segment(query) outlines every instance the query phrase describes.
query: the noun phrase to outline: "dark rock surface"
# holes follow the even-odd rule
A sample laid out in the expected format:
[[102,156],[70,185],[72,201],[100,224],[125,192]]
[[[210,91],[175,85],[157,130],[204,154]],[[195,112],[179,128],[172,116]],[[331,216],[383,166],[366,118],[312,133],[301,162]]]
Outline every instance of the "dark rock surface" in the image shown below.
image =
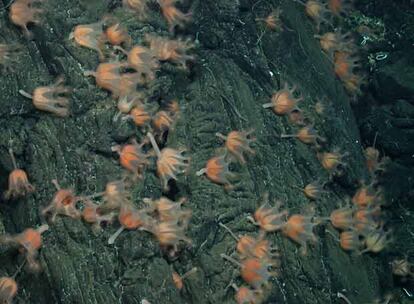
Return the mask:
[[[261,107],[285,81],[296,85],[305,98],[301,105],[320,134],[328,140],[327,149],[339,148],[349,153],[345,174],[327,187],[331,191],[315,204],[318,216],[326,216],[352,194],[359,180],[367,176],[358,127],[342,84],[335,77],[331,64],[313,37],[314,30],[299,4],[289,1],[194,0],[188,7],[193,13],[193,23],[184,34],[197,37],[196,61],[190,73],[178,71],[165,63],[151,92],[151,97],[178,97],[182,111],[178,123],[168,137],[167,145],[174,147],[186,146],[191,154],[191,172],[178,180],[171,198],[186,197],[193,212],[189,234],[193,241],[192,247],[182,251],[178,259],[172,262],[167,259],[152,236],[144,232],[124,232],[111,247],[106,241],[118,228],[117,224],[110,225],[97,234],[85,223],[61,216],[45,234],[40,256],[43,272],[36,275],[23,270],[16,279],[20,287],[15,303],[139,303],[144,297],[152,303],[234,303],[230,282],[240,283],[238,270],[220,257],[221,253],[232,254],[235,240],[218,225],[220,220],[238,234],[256,234],[258,229],[245,218],[259,206],[262,194],[269,191],[271,199],[281,199],[292,212],[302,212],[310,202],[293,186],[304,185],[317,179],[328,180],[328,174],[322,169],[313,149],[293,139],[281,140],[278,135],[296,130],[284,119]],[[41,225],[39,211],[49,203],[55,190],[50,180],[56,178],[63,187],[72,187],[79,193],[89,195],[103,190],[106,182],[120,178],[122,172],[111,146],[133,137],[142,138],[143,134],[128,122],[112,122],[117,108],[109,94],[95,86],[94,80],[83,76],[84,71],[95,69],[99,62],[96,54],[69,41],[68,36],[75,25],[95,22],[108,13],[117,16],[127,27],[135,43],[141,43],[144,33],[167,34],[167,26],[155,8],[148,23],[142,23],[120,9],[120,1],[55,0],[42,3],[45,12],[42,25],[32,27],[35,40],[27,41],[18,29],[9,22],[6,11],[2,9],[0,19],[0,42],[21,44],[21,52],[11,72],[2,71],[0,78],[0,184],[2,190],[7,188],[7,177],[13,166],[7,152],[11,138],[18,163],[27,173],[37,192],[24,199],[10,202],[0,201],[0,233],[17,233],[26,228]],[[269,234],[268,238],[281,250],[280,276],[271,280],[272,291],[267,303],[340,303],[336,292],[342,292],[354,303],[371,303],[393,285],[387,260],[380,256],[348,254],[342,250],[323,226],[316,228],[318,242],[310,247],[306,256],[300,255],[297,245],[278,234]],[[393,65],[382,68],[378,74],[378,87],[389,93],[376,92],[389,101],[360,119],[364,138],[371,137],[381,128],[376,144],[388,155],[403,159],[412,157],[413,133],[412,84],[394,70],[405,62],[397,59]],[[235,191],[225,192],[223,188],[194,175],[222,144],[214,133],[255,128],[255,155],[245,167],[233,166],[240,178],[240,185]],[[31,92],[35,87],[51,83],[62,74],[74,91],[71,99],[72,113],[69,118],[61,119],[36,110],[28,100],[18,94],[19,88]],[[132,192],[134,203],[141,206],[143,197],[158,197],[163,193],[153,168],[146,172],[144,180],[134,185]],[[262,33],[263,29],[254,19],[265,16],[275,7],[281,5],[284,31]],[[23,260],[15,251],[0,250],[0,275],[12,275]],[[185,282],[185,288],[180,292],[176,290],[171,277],[172,269],[183,273],[195,266],[200,270]],[[329,100],[330,112],[324,118],[315,114],[314,105],[318,98]],[[396,140],[401,141],[397,150],[393,145]],[[389,119],[388,129],[381,126]]]

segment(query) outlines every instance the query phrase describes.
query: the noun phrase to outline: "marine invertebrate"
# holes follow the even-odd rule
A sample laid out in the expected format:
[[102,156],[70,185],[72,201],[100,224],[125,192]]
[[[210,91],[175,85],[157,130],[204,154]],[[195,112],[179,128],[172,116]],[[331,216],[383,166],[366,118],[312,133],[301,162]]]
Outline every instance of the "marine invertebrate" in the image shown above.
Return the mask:
[[191,61],[194,60],[194,56],[185,53],[194,47],[194,44],[189,39],[185,40],[178,39],[174,40],[163,37],[155,36],[146,34],[145,39],[149,44],[150,49],[160,61],[169,61],[173,63],[179,67],[183,69],[187,69],[187,61]]
[[366,248],[360,253],[362,254],[366,252],[370,252],[377,253],[385,249],[385,247],[391,243],[392,239],[390,237],[390,233],[393,231],[385,231],[381,228],[380,228],[370,232],[365,238],[364,244],[365,243]]
[[165,197],[162,197],[156,200],[145,198],[142,200],[149,205],[148,209],[153,212],[156,212],[157,217],[159,221],[164,222],[176,221],[187,225],[189,220],[191,216],[191,210],[184,210],[181,208],[182,204],[188,199],[183,198],[176,202],[172,201]]
[[221,257],[227,260],[240,267],[240,275],[244,281],[255,289],[259,289],[264,286],[268,285],[270,278],[277,275],[277,273],[268,269],[275,267],[274,261],[265,259],[252,258],[248,258],[241,261],[240,262],[224,254],[221,254]]
[[317,31],[319,31],[321,23],[325,23],[329,24],[329,17],[325,16],[330,13],[327,7],[325,3],[324,5],[320,0],[309,0],[305,2],[301,0],[293,0],[296,2],[301,4],[305,7],[305,11],[308,16],[315,22]]
[[57,190],[50,204],[41,211],[42,215],[45,216],[51,214],[50,222],[54,222],[57,215],[62,215],[70,217],[74,219],[80,219],[80,213],[76,207],[76,203],[82,200],[83,198],[75,195],[72,189],[62,189],[56,179],[53,179],[52,182]]
[[14,297],[16,296],[18,288],[17,284],[14,278],[8,277],[1,277],[0,280],[0,303],[9,304],[11,304]]
[[294,137],[297,138],[303,143],[311,145],[315,145],[318,146],[320,141],[321,142],[325,142],[325,138],[319,136],[314,128],[310,126],[307,126],[302,128],[296,133],[298,134],[283,134],[279,136],[282,138],[290,138]]
[[172,179],[177,180],[177,175],[186,172],[189,166],[190,158],[182,155],[186,150],[182,149],[178,150],[170,148],[165,148],[160,151],[158,146],[153,135],[149,131],[146,136],[149,138],[154,150],[157,157],[157,174],[161,180],[163,189],[166,190],[168,189],[168,182]]
[[129,171],[137,178],[142,178],[143,173],[146,167],[149,163],[148,156],[142,151],[142,147],[148,142],[144,141],[139,145],[135,140],[130,144],[122,146],[117,145],[112,147],[112,151],[116,151],[119,155],[120,162],[121,166]]
[[176,8],[175,4],[182,1],[183,0],[157,0],[157,2],[160,6],[164,17],[169,25],[169,31],[172,32],[176,26],[180,27],[184,27],[186,23],[188,23],[191,19],[191,13],[187,13],[185,14],[177,8]]
[[350,251],[359,251],[362,245],[359,234],[352,230],[348,230],[350,231],[344,231],[340,233],[340,245],[343,250]]
[[72,89],[63,85],[64,81],[65,81],[64,77],[58,77],[55,83],[49,86],[38,87],[33,91],[32,95],[20,89],[19,93],[25,97],[31,99],[35,108],[39,110],[49,112],[57,116],[61,117],[65,117],[69,115],[69,108],[70,104],[69,99],[66,95],[71,93]]
[[367,147],[364,151],[365,158],[368,171],[373,175],[378,172],[380,171],[384,171],[389,159],[388,157],[382,157],[380,160],[380,153],[376,148],[372,147]]
[[114,216],[114,213],[102,214],[100,214],[100,212],[99,205],[96,204],[89,200],[85,200],[84,203],[84,208],[82,211],[82,217],[84,221],[88,223],[93,225],[93,229],[96,231],[99,231],[101,227],[101,224],[105,222],[111,222]]
[[327,5],[327,6],[329,10],[334,16],[338,17],[348,14],[349,12],[352,8],[352,0],[328,0]]
[[333,56],[334,52],[339,51],[349,52],[353,51],[355,47],[354,48],[352,37],[350,32],[344,33],[337,31],[335,32],[328,32],[321,35],[314,35],[314,37],[319,39],[322,50],[326,52],[328,55]]
[[89,200],[99,197],[103,197],[102,202],[99,206],[95,204],[96,208],[96,213],[100,215],[108,214],[119,211],[121,207],[126,204],[130,203],[129,198],[129,193],[126,189],[124,180],[118,180],[116,181],[112,181],[107,183],[105,187],[105,191],[98,193],[93,194],[85,197],[84,198],[86,202]]
[[187,227],[187,223],[183,223],[175,221],[168,221],[164,222],[158,222],[148,229],[147,227],[142,230],[147,230],[153,234],[157,239],[161,247],[166,248],[172,248],[172,252],[174,253],[178,251],[178,246],[180,242],[184,242],[190,244],[192,243],[191,239],[186,236],[185,234]]
[[249,218],[254,224],[259,226],[263,231],[270,232],[274,232],[280,230],[285,226],[286,222],[286,218],[288,214],[288,210],[280,210],[282,203],[278,200],[272,208],[269,203],[268,193],[265,193],[263,201],[265,202],[254,212],[254,219],[250,217]]
[[281,15],[282,11],[280,8],[279,8],[271,10],[271,13],[264,18],[257,18],[254,20],[261,22],[263,22],[266,28],[273,31],[281,31],[282,29],[282,23],[280,15]]
[[365,235],[365,236],[369,234],[373,231],[377,229],[380,225],[379,219],[381,211],[380,207],[379,206],[371,207],[373,206],[365,208],[361,208],[356,211],[354,215],[355,224],[354,226],[356,231],[358,231],[361,235]]
[[241,236],[238,241],[236,248],[239,256],[242,260],[248,258],[255,258],[262,259],[273,260],[275,267],[277,263],[274,258],[280,256],[275,252],[275,248],[271,247],[269,241],[264,238],[264,233],[260,233],[259,237],[256,238],[246,235]]
[[193,268],[182,275],[181,276],[176,272],[174,271],[172,274],[172,279],[175,285],[178,290],[182,290],[184,286],[184,284],[183,280],[197,272],[197,267],[193,267]]
[[307,242],[316,242],[317,239],[313,232],[313,228],[318,224],[312,222],[314,215],[314,209],[310,207],[310,209],[306,214],[308,215],[295,214],[290,216],[285,224],[282,228],[282,234],[288,237],[292,240],[300,245],[302,254],[306,254],[307,250]]
[[119,222],[121,226],[108,240],[108,244],[113,244],[117,238],[125,229],[130,230],[135,230],[139,228],[146,229],[152,229],[153,225],[154,225],[153,221],[147,213],[148,210],[144,209],[142,210],[138,210],[130,203],[122,205],[118,218]]
[[107,36],[103,30],[103,22],[102,21],[90,24],[78,25],[73,29],[69,36],[69,40],[74,39],[77,44],[86,48],[92,49],[98,53],[100,61],[104,61],[105,57],[103,50],[104,45],[107,40]]
[[151,117],[150,114],[146,108],[145,105],[139,104],[132,108],[128,117],[130,117],[133,121],[136,126],[141,127],[141,128],[146,126],[151,121]]
[[296,86],[290,87],[286,82],[283,88],[278,91],[272,95],[270,103],[263,104],[263,108],[272,108],[273,112],[277,115],[287,115],[296,110],[301,110],[297,106],[298,102],[304,99],[301,97],[295,98],[294,93],[296,90]]
[[326,192],[323,188],[324,188],[325,183],[322,183],[318,180],[315,181],[308,184],[302,189],[298,187],[298,188],[302,190],[305,196],[311,200],[316,200],[320,198],[323,193],[327,193]]
[[236,174],[232,173],[229,168],[229,162],[224,154],[220,156],[216,156],[209,159],[206,164],[205,168],[199,170],[196,173],[197,176],[206,175],[208,179],[217,184],[224,186],[226,190],[230,190],[234,187],[230,180],[235,178]]
[[122,68],[128,67],[128,63],[124,62],[116,62],[111,62],[103,63],[99,64],[96,71],[87,71],[83,74],[86,76],[94,76],[97,86],[102,88],[111,92],[113,98],[122,98],[130,95],[135,93],[137,85],[140,83],[141,79],[138,74],[134,73],[121,73]]
[[169,112],[165,111],[161,110],[163,111],[158,111],[153,117],[151,123],[152,126],[159,140],[163,138],[165,133],[169,131],[172,127],[174,122],[174,118]]
[[408,276],[414,277],[414,266],[413,264],[409,262],[407,258],[402,258],[404,259],[396,259],[391,262],[392,273],[397,276],[404,277],[410,277]]
[[5,199],[13,199],[24,196],[30,193],[34,192],[35,188],[30,183],[27,176],[26,172],[23,170],[18,168],[16,162],[12,149],[10,147],[9,152],[12,162],[14,169],[10,172],[8,180],[8,190],[4,193]]
[[342,165],[342,167],[346,166],[346,164],[343,159],[348,155],[348,153],[344,153],[340,154],[339,149],[335,149],[331,152],[319,152],[317,153],[317,157],[319,160],[323,168],[327,170],[331,175],[339,174],[340,172],[340,168]]
[[345,230],[351,229],[355,223],[355,221],[353,215],[353,209],[348,207],[343,207],[345,208],[340,208],[332,211],[329,218],[332,225],[332,226],[336,228],[336,229]]
[[22,28],[24,33],[27,38],[32,38],[32,33],[28,30],[27,26],[31,23],[36,24],[40,24],[41,20],[40,19],[39,14],[43,12],[43,10],[39,8],[34,7],[35,4],[43,1],[41,0],[16,0],[10,5],[9,18],[12,23]]
[[242,164],[246,163],[244,156],[244,154],[249,154],[254,155],[255,153],[253,149],[250,146],[251,143],[255,142],[256,138],[251,136],[254,130],[248,131],[232,131],[226,136],[220,133],[216,133],[216,137],[217,136],[225,141],[225,146],[232,156],[236,158]]
[[262,303],[263,299],[263,291],[260,289],[251,289],[245,286],[238,287],[234,284],[232,284],[232,287],[236,290],[235,299],[237,303],[238,304],[258,304]]
[[148,0],[123,0],[122,3],[124,8],[134,11],[137,15],[139,19],[144,20],[148,17],[148,6],[147,6],[149,2]]
[[375,203],[379,198],[380,190],[375,190],[373,186],[374,185],[367,185],[363,184],[359,189],[358,188],[352,199],[352,202],[359,207],[364,208],[369,206]]
[[19,248],[19,252],[25,255],[26,260],[28,264],[28,268],[32,271],[40,271],[40,266],[37,260],[38,251],[42,245],[42,234],[48,230],[49,226],[45,224],[36,229],[30,228],[25,229],[24,231],[14,236],[6,235],[0,236],[0,243],[13,245]]
[[118,22],[108,27],[105,31],[106,38],[109,43],[115,46],[119,46],[123,44],[127,47],[129,47],[131,43],[131,38],[128,33],[128,30],[124,27]]
[[355,56],[354,56],[348,51],[335,51],[334,54],[334,70],[336,75],[344,82],[349,81],[353,81],[358,80],[353,77],[356,77],[353,71],[361,65],[358,63],[359,59]]
[[156,57],[153,51],[145,47],[137,45],[133,47],[129,52],[119,47],[116,48],[120,50],[127,55],[128,66],[136,70],[142,79],[141,78],[140,83],[149,83],[155,79],[155,73],[159,68],[159,62]]

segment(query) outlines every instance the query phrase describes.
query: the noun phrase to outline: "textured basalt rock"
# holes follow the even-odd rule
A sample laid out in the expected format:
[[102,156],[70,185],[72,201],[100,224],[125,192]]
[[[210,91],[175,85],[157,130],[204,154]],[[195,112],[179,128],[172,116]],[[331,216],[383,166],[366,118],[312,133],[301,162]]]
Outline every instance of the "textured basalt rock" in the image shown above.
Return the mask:
[[[193,24],[183,34],[197,37],[196,60],[190,73],[178,71],[168,64],[164,65],[150,95],[179,98],[182,112],[174,131],[169,133],[167,145],[187,147],[192,157],[190,173],[179,180],[168,195],[173,198],[187,197],[193,213],[189,234],[193,241],[192,246],[183,250],[177,260],[169,261],[161,251],[155,239],[145,232],[124,232],[112,247],[106,241],[118,228],[116,224],[105,227],[101,233],[95,235],[87,224],[67,218],[59,218],[44,235],[44,244],[40,256],[43,272],[36,275],[24,271],[17,276],[20,289],[15,303],[139,303],[144,297],[152,303],[233,303],[233,290],[227,286],[233,281],[239,283],[238,271],[220,258],[221,253],[232,253],[236,242],[217,223],[222,221],[237,234],[256,233],[257,229],[246,218],[258,205],[264,192],[269,192],[272,199],[281,199],[292,212],[300,212],[308,202],[294,186],[307,184],[318,178],[327,179],[329,175],[321,168],[313,149],[295,140],[281,140],[278,135],[296,130],[284,119],[261,107],[285,81],[296,85],[305,98],[301,105],[321,135],[327,138],[330,150],[336,147],[349,153],[345,174],[327,187],[331,191],[315,204],[318,215],[325,216],[353,192],[358,180],[366,176],[359,132],[346,93],[334,74],[332,66],[314,38],[313,24],[304,16],[303,7],[291,1],[280,1],[194,0],[189,8],[193,13]],[[153,11],[149,23],[142,23],[120,9],[120,1],[75,1],[57,0],[43,3],[45,13],[42,26],[33,27],[34,41],[26,41],[17,28],[11,25],[4,10],[0,18],[1,40],[6,43],[17,42],[23,47],[13,71],[0,73],[0,189],[6,189],[7,174],[13,168],[7,153],[10,138],[19,164],[26,170],[37,191],[27,198],[12,202],[0,202],[0,232],[16,233],[40,224],[39,210],[51,200],[54,190],[51,179],[56,177],[63,187],[73,187],[77,193],[87,194],[102,191],[106,182],[119,178],[123,173],[110,146],[135,136],[140,139],[143,134],[128,122],[115,123],[116,105],[108,93],[97,88],[93,80],[82,75],[85,70],[94,70],[99,62],[96,53],[76,46],[67,37],[76,24],[97,22],[107,12],[116,15],[128,28],[135,43],[141,43],[144,33],[167,33],[167,28],[159,13]],[[321,227],[317,227],[318,242],[309,248],[308,256],[301,256],[296,245],[279,235],[271,234],[267,237],[280,249],[282,264],[279,277],[272,279],[272,290],[267,303],[338,303],[336,292],[343,292],[354,303],[368,303],[381,294],[381,290],[391,285],[390,276],[383,271],[384,261],[374,256],[349,254],[340,249],[336,240]],[[236,190],[226,193],[223,188],[194,175],[222,144],[214,133],[254,128],[257,139],[255,146],[256,156],[251,158],[246,167],[236,166],[232,167],[239,175],[240,185]],[[59,75],[64,75],[68,84],[75,89],[71,98],[72,115],[64,120],[35,110],[29,101],[18,94],[19,88],[30,92],[37,86],[49,84]],[[132,188],[134,202],[139,206],[142,197],[159,197],[162,193],[154,169],[146,171],[145,179]],[[257,16],[264,16],[280,3],[282,11],[283,31],[262,33],[263,28],[254,21]],[[12,275],[23,260],[13,251],[0,251],[0,274]],[[172,266],[181,274],[195,266],[200,270],[185,282],[185,290],[178,292],[172,282]],[[317,98],[325,98],[331,107],[329,116],[319,117],[313,108]]]

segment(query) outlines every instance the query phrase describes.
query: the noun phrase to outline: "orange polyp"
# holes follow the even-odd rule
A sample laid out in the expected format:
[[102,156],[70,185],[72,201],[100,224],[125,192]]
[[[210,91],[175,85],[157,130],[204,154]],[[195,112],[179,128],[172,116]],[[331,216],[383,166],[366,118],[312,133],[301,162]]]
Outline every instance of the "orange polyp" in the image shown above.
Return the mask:
[[148,0],[123,0],[122,3],[123,3],[123,7],[134,11],[136,14],[137,12],[138,17],[142,20],[146,19],[148,16],[148,8],[147,6]]
[[363,185],[362,187],[357,190],[352,199],[352,202],[359,207],[363,208],[372,205],[378,197],[378,191],[377,191],[371,187],[373,186],[367,186]]
[[357,233],[353,231],[345,231],[340,233],[340,244],[341,248],[347,251],[355,251],[360,249],[361,245],[361,241],[360,241],[358,233]]
[[64,78],[59,76],[55,83],[49,86],[38,87],[34,90],[32,95],[31,95],[23,90],[19,90],[19,93],[27,98],[32,99],[34,107],[39,110],[49,112],[57,116],[61,117],[65,117],[69,115],[69,97],[65,96],[71,93],[72,89],[63,85]]
[[[344,81],[348,81],[349,85],[354,84],[357,79],[353,72],[355,68],[360,66],[361,65],[357,64],[358,59],[354,57],[352,57],[350,53],[347,51],[336,51],[334,54],[334,69],[335,73],[340,79]],[[350,83],[350,79],[352,79],[351,81]]]
[[119,214],[119,221],[120,223],[125,229],[132,230],[136,229],[145,225],[146,223],[144,214],[140,212],[131,206],[126,206],[122,208]]
[[282,134],[281,137],[282,138],[296,137],[297,138],[302,142],[306,144],[312,144],[316,145],[318,144],[318,140],[320,141],[324,141],[325,139],[321,137],[317,134],[316,130],[309,126],[307,126],[300,129],[297,134]]
[[191,244],[191,239],[185,236],[185,230],[187,227],[187,225],[180,225],[175,221],[170,221],[168,222],[160,222],[153,227],[151,231],[156,237],[161,246],[171,246],[176,248],[181,241]]
[[153,135],[148,131],[147,135],[150,140],[155,152],[157,156],[157,173],[161,180],[163,189],[166,190],[168,189],[168,182],[172,179],[177,180],[177,175],[183,173],[188,169],[189,165],[190,158],[182,155],[185,151],[185,149],[177,150],[170,148],[165,148],[160,151],[155,139]]
[[354,219],[353,218],[353,211],[351,208],[345,207],[346,208],[342,208],[334,210],[330,215],[330,219],[332,226],[333,226],[338,229],[342,230],[346,230],[351,228],[355,223]]
[[29,31],[27,27],[29,23],[39,24],[40,20],[38,15],[44,11],[41,9],[33,7],[33,4],[41,2],[43,0],[16,0],[10,5],[9,17],[12,23],[22,28],[26,37],[30,38],[32,35],[30,31]]
[[273,112],[277,115],[287,115],[296,110],[299,110],[297,106],[298,102],[302,100],[302,97],[296,98],[293,95],[297,87],[291,87],[285,82],[284,88],[280,90],[273,94],[271,99],[271,103],[263,104],[263,108],[272,108]]
[[267,285],[270,278],[275,275],[275,273],[270,272],[268,268],[273,266],[272,262],[268,262],[257,258],[249,258],[241,261],[241,267],[240,274],[243,280],[247,283],[254,288],[259,288],[263,286],[263,285]]
[[97,230],[101,229],[101,223],[104,222],[111,222],[115,214],[111,213],[106,215],[101,215],[99,212],[99,205],[94,204],[90,201],[85,201],[85,205],[83,210],[82,213],[82,217],[84,221],[90,224],[93,224],[93,228]]
[[342,15],[347,14],[350,9],[351,11],[352,6],[350,1],[348,0],[328,0],[327,6],[331,13],[336,16],[339,17]]
[[41,235],[37,230],[30,228],[29,228],[24,231],[17,237],[17,242],[18,240],[19,244],[26,249],[31,249],[35,250],[39,249],[42,245],[42,240]]
[[20,245],[20,252],[25,254],[28,264],[29,268],[33,271],[38,271],[40,268],[39,262],[36,259],[38,252],[42,245],[42,234],[50,227],[47,225],[43,225],[36,229],[29,228],[25,230],[21,233],[14,237],[15,241]]
[[145,80],[143,81],[147,83],[155,79],[155,73],[159,68],[159,63],[154,54],[151,50],[145,47],[141,46],[134,46],[128,53],[128,62],[129,66],[137,71]]
[[51,181],[55,186],[57,190],[51,202],[47,207],[42,210],[42,215],[45,216],[49,213],[51,214],[51,222],[54,222],[57,215],[62,215],[70,217],[76,219],[80,218],[80,212],[76,208],[76,203],[83,198],[75,196],[71,189],[61,189],[56,179]]
[[212,158],[207,161],[206,167],[200,170],[195,175],[200,176],[206,174],[207,178],[213,182],[220,185],[224,185],[225,188],[229,189],[233,187],[229,179],[233,179],[236,175],[229,170],[229,163],[230,162],[226,161],[224,154],[223,156],[217,156]]
[[168,181],[171,179],[177,180],[177,174],[184,173],[188,169],[189,165],[190,158],[182,156],[182,154],[186,150],[177,150],[169,148],[164,148],[161,152],[160,156],[157,161],[157,172],[162,181],[163,188],[168,190]]
[[194,48],[194,44],[189,40],[172,40],[167,38],[149,35],[144,36],[146,40],[150,45],[150,49],[160,61],[170,61],[180,67],[186,69],[186,65],[187,61],[194,60],[194,56],[188,55],[185,53],[190,49]]
[[172,123],[173,125],[174,120],[168,112],[164,111],[158,111],[154,116],[152,120],[152,125],[158,136],[158,138],[162,138],[165,132],[166,132],[172,128]]
[[146,229],[151,229],[153,225],[153,220],[146,213],[147,210],[138,210],[130,203],[125,203],[121,208],[118,217],[119,222],[121,226],[108,240],[108,244],[114,244],[117,238],[125,229],[130,230],[134,230],[139,228]]
[[303,190],[303,192],[307,198],[311,199],[312,200],[316,200],[320,198],[322,193],[326,191],[323,190],[324,185],[318,181],[316,181],[306,185]]
[[365,235],[369,234],[372,231],[376,229],[380,226],[379,219],[381,211],[380,207],[378,206],[376,207],[371,207],[359,209],[355,212],[354,218],[355,222],[355,228],[360,234]]
[[336,170],[337,172],[339,166],[345,166],[346,164],[343,160],[343,158],[347,155],[349,155],[347,153],[341,154],[336,150],[332,151],[334,152],[321,152],[317,153],[317,157],[321,163],[322,167],[328,171],[332,173],[336,173]]
[[13,199],[24,196],[29,193],[34,192],[35,188],[29,183],[27,175],[25,171],[21,169],[17,168],[16,161],[12,150],[10,147],[9,152],[13,164],[14,170],[9,174],[9,178],[8,189],[5,193],[5,199]]
[[84,73],[87,76],[94,76],[97,86],[102,88],[111,92],[113,98],[123,98],[131,94],[132,94],[136,91],[136,87],[140,81],[140,77],[138,77],[137,73],[127,73],[121,74],[121,69],[127,67],[129,63],[123,62],[113,62],[109,63],[101,63],[95,72],[88,71]]
[[173,31],[176,26],[183,28],[187,22],[188,23],[191,19],[191,13],[184,14],[184,13],[177,9],[174,5],[175,3],[179,1],[180,0],[157,0],[161,8],[162,12],[163,15],[169,25],[169,28],[170,32]]
[[116,45],[118,46],[122,44],[124,44],[128,46],[131,42],[131,39],[126,28],[122,27],[119,23],[116,23],[106,29],[105,33],[108,40],[112,45]]
[[313,19],[316,24],[316,28],[318,32],[319,31],[320,25],[325,22],[325,23],[329,23],[327,19],[323,16],[329,12],[325,5],[324,5],[318,0],[308,0],[305,5],[305,10],[307,15],[312,19]]
[[173,271],[172,276],[173,281],[175,285],[178,290],[182,290],[184,286],[184,284],[183,280],[189,276],[193,274],[197,271],[197,268],[195,267],[193,268],[181,276],[177,273],[178,272]]
[[340,54],[342,53],[346,53],[353,50],[353,42],[350,33],[332,32],[328,32],[322,35],[314,35],[314,37],[319,38],[321,47],[323,50],[331,56],[338,50]]
[[127,144],[120,148],[118,147],[113,147],[113,150],[118,150],[120,158],[120,163],[122,167],[123,167],[135,175],[136,177],[141,178],[146,167],[149,163],[148,156],[142,150],[143,145],[145,145],[145,141],[139,145],[137,143]]
[[159,200],[144,199],[144,202],[148,203],[151,209],[157,212],[158,216],[158,220],[162,222],[171,222],[175,221],[186,225],[191,216],[191,210],[185,210],[181,209],[181,205],[187,200],[183,198],[177,202],[172,201],[165,197],[161,197]]
[[29,183],[26,172],[24,170],[20,169],[15,169],[10,173],[9,178],[9,189],[6,191],[5,196],[6,199],[13,198],[11,199],[16,198],[20,196],[24,196],[28,193],[30,193],[34,191],[34,187]]
[[74,28],[73,32],[70,34],[69,39],[74,39],[77,44],[84,47],[94,50],[98,52],[99,58],[102,62],[105,58],[105,54],[104,56],[103,50],[104,44],[106,40],[106,37],[102,27],[104,22],[97,22],[97,23],[78,25]]
[[1,277],[0,280],[0,303],[8,304],[10,303],[11,304],[14,297],[16,296],[18,288],[16,281],[12,278],[8,277]]
[[278,8],[279,9],[274,9],[267,17],[263,18],[256,18],[256,21],[263,21],[267,29],[274,31],[281,31],[282,29],[282,24],[280,16],[282,11]]
[[267,232],[272,232],[277,231],[282,229],[286,223],[286,217],[288,214],[287,210],[280,211],[280,207],[282,203],[280,201],[276,202],[275,206],[271,207],[268,202],[268,198],[265,198],[265,203],[256,210],[254,214],[254,223],[260,226],[261,229]]
[[240,237],[237,243],[236,248],[237,251],[242,258],[251,256],[253,248],[255,247],[256,242],[255,238],[245,235]]
[[131,109],[130,116],[134,122],[136,126],[140,127],[144,127],[145,126],[150,122],[151,118],[150,114],[147,112],[144,105],[138,105]]
[[254,142],[256,138],[250,136],[253,130],[249,131],[231,131],[226,137],[220,133],[216,133],[216,137],[217,136],[226,141],[225,144],[226,149],[242,164],[246,163],[246,161],[243,154],[248,153],[252,155],[256,154],[250,146],[250,144]]
[[282,229],[282,233],[286,236],[300,245],[301,245],[302,253],[305,254],[308,241],[315,242],[317,241],[316,237],[313,233],[313,229],[316,224],[311,222],[313,215],[313,210],[311,210],[312,215],[307,216],[296,214],[290,216],[288,220]]
[[256,297],[254,291],[248,288],[248,287],[243,286],[239,288],[238,287],[235,297],[235,299],[238,304],[255,304],[256,302]]

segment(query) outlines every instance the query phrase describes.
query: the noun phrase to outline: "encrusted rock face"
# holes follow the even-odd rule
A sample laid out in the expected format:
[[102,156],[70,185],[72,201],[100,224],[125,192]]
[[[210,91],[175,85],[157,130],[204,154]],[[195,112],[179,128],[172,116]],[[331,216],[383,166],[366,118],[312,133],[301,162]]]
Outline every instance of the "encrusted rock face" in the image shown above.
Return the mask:
[[[118,228],[117,223],[107,225],[101,232],[95,233],[87,223],[66,217],[58,217],[44,235],[39,258],[43,271],[35,275],[24,270],[16,277],[19,287],[16,303],[109,303],[141,303],[142,298],[154,303],[234,303],[234,291],[227,287],[233,282],[241,283],[238,270],[220,257],[222,253],[231,254],[237,242],[218,224],[223,223],[235,233],[257,235],[257,228],[247,219],[257,208],[264,193],[269,192],[272,199],[281,199],[292,213],[300,213],[309,202],[297,186],[332,178],[328,193],[315,203],[316,216],[325,217],[352,193],[358,181],[367,177],[358,130],[345,89],[334,73],[332,63],[321,51],[311,21],[307,19],[302,5],[291,1],[194,0],[180,9],[192,11],[192,23],[184,29],[178,29],[174,35],[194,38],[196,46],[186,71],[169,63],[163,63],[155,81],[146,91],[152,104],[177,97],[181,110],[173,129],[162,135],[166,146],[186,147],[191,160],[191,169],[171,184],[167,193],[163,193],[154,168],[147,170],[142,179],[132,184],[131,193],[133,203],[142,207],[144,197],[158,198],[163,194],[175,200],[186,197],[185,207],[193,210],[188,235],[193,241],[174,256],[161,249],[155,238],[145,231],[128,231],[120,235],[114,245],[108,245],[108,239]],[[121,9],[121,1],[55,1],[41,2],[45,17],[41,24],[30,28],[34,38],[30,42],[5,18],[0,18],[1,43],[19,43],[21,47],[17,63],[0,74],[0,191],[7,189],[7,176],[13,167],[7,152],[11,141],[19,167],[24,168],[36,190],[34,194],[12,202],[0,201],[0,233],[16,233],[41,224],[40,212],[51,200],[55,191],[51,179],[57,179],[62,186],[72,188],[78,193],[88,195],[103,191],[107,182],[119,179],[124,173],[110,147],[125,144],[133,137],[140,143],[146,133],[127,120],[113,120],[118,111],[117,103],[108,93],[96,87],[94,81],[84,76],[84,72],[95,70],[99,62],[98,55],[89,49],[77,47],[68,37],[75,25],[95,23],[107,14],[114,15],[127,28],[134,45],[143,43],[145,34],[172,35],[156,6],[149,5],[149,21],[142,21]],[[272,279],[267,303],[337,303],[337,292],[345,293],[352,303],[374,302],[391,283],[389,275],[384,275],[385,261],[371,255],[352,255],[341,250],[336,239],[320,225],[315,231],[318,241],[308,246],[306,256],[300,255],[297,245],[275,233],[266,236],[280,252],[281,268],[277,277]],[[346,152],[346,166],[340,176],[332,177],[322,168],[314,149],[294,139],[280,139],[280,134],[291,134],[298,130],[286,117],[279,117],[262,107],[285,82],[296,85],[304,99],[300,106],[306,118],[326,140],[325,149]],[[229,191],[196,174],[224,143],[214,134],[255,129],[254,156],[249,157],[246,165],[232,164],[230,169],[238,174],[237,187]],[[31,93],[36,87],[48,84],[62,74],[72,89],[70,117],[57,118],[36,110],[29,100],[18,94],[19,88]],[[24,260],[14,251],[0,245],[0,276],[14,274]],[[274,8],[281,7],[283,30],[269,31],[254,19],[266,17]],[[174,285],[172,272],[184,273],[196,266],[198,271],[184,281],[184,287],[180,292]],[[318,99],[326,100],[329,108],[322,116],[314,111]]]

